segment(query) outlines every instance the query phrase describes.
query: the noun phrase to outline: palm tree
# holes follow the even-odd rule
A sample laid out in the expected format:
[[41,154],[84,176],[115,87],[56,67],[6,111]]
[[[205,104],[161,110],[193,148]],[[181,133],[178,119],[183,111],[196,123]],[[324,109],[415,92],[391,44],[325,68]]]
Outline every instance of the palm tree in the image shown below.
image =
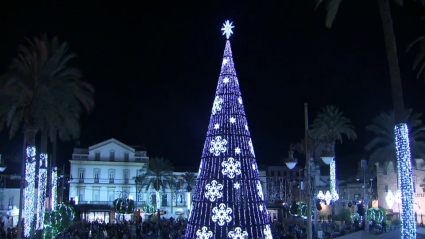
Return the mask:
[[[394,124],[394,114],[389,112],[382,112],[372,120],[372,124],[367,126],[366,130],[374,134],[375,137],[366,145],[365,150],[370,153],[369,158],[369,171],[377,162],[385,170],[389,162],[393,162],[394,169],[396,170],[397,166],[397,160],[395,146],[395,140],[393,128]],[[425,158],[425,127],[422,123],[421,116],[422,118],[422,113],[412,113],[412,110],[410,109],[407,116],[407,124],[410,130],[409,134],[412,154],[414,158]],[[414,159],[412,162],[415,163]]]
[[357,139],[357,136],[354,130],[354,126],[351,124],[351,120],[344,116],[342,112],[335,106],[325,106],[318,114],[316,118],[311,126],[311,134],[314,138],[323,140],[322,141],[330,146],[334,146],[335,143],[338,142],[342,143],[344,134],[348,139],[353,140]]
[[189,172],[187,172],[183,175],[183,179],[186,185],[186,190],[188,194],[187,201],[187,208],[190,209],[190,206],[191,192],[193,188],[196,184],[197,177],[195,173]]
[[[313,137],[320,140],[325,144],[326,150],[330,151],[335,152],[335,143],[337,142],[342,143],[344,134],[348,139],[355,140],[357,136],[354,130],[354,126],[351,124],[351,120],[344,116],[342,112],[335,106],[326,106],[318,113],[317,118],[313,121],[311,133]],[[333,203],[332,206],[332,215],[335,216],[335,208]],[[334,220],[334,217],[331,218]]]
[[[423,72],[425,68],[425,35],[422,35],[416,39],[408,46],[407,51],[408,51],[413,48],[412,47],[418,43],[419,45],[419,52],[417,53],[413,63],[413,70],[417,70],[417,78],[419,78],[421,74],[423,75],[424,80],[425,82],[425,74],[423,74]],[[424,21],[425,17],[422,18]]]
[[[61,45],[56,37],[49,41],[45,35],[40,38],[36,37],[32,40],[27,39],[28,45],[19,45],[19,56],[12,59],[8,73],[1,77],[0,82],[0,126],[5,124],[9,129],[9,138],[13,137],[23,123],[27,149],[35,148],[35,136],[38,131],[42,131],[42,146],[40,151],[43,155],[47,150],[47,130],[53,128],[60,128],[61,132],[77,128],[79,133],[78,121],[82,103],[84,108],[91,109],[94,105],[92,97],[93,89],[89,84],[80,81],[81,74],[77,69],[68,67],[67,66],[68,61],[73,58],[76,54],[67,54],[68,44],[63,42]],[[71,128],[67,122],[74,121],[78,127]],[[34,158],[27,154],[27,160],[22,166],[26,163],[30,163]]]
[[[389,67],[390,79],[392,91],[392,97],[394,112],[394,118],[395,128],[394,133],[397,138],[396,144],[401,148],[408,143],[408,132],[406,122],[406,112],[404,108],[403,96],[400,72],[398,61],[397,49],[389,2],[391,0],[378,0],[378,2],[381,18],[383,25],[383,30],[385,42],[387,58]],[[412,235],[416,236],[416,232],[413,211],[409,209],[413,206],[413,176],[411,163],[406,155],[411,155],[411,151],[409,145],[402,150],[396,152],[398,152],[397,158],[399,162],[405,164],[406,166],[401,172],[399,180],[406,183],[410,187],[402,187],[402,195],[404,195],[402,199],[403,214],[401,216],[407,219],[402,221],[402,237],[405,238],[411,237]],[[327,13],[326,22],[326,26],[330,28],[334,20],[339,6],[342,0],[326,0],[326,7]],[[396,4],[401,5],[403,4],[403,0],[395,0]],[[317,6],[324,1],[322,0],[316,0]],[[421,4],[425,5],[425,1],[421,0]]]
[[156,207],[158,211],[158,219],[160,216],[160,197],[159,192],[161,188],[164,190],[167,188],[171,188],[174,180],[173,172],[174,168],[171,162],[162,158],[149,158],[149,164],[147,168],[145,173],[139,177],[136,177],[135,181],[136,180],[143,186],[147,192],[152,185],[156,192]]

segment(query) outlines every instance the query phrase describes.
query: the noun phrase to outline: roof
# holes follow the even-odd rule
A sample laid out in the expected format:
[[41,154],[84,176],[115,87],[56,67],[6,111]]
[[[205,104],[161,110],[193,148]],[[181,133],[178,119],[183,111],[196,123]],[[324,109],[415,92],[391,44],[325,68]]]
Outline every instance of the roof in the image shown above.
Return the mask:
[[110,139],[105,141],[104,141],[95,145],[88,147],[89,151],[93,150],[106,145],[112,143],[114,143],[134,153],[135,151],[135,149],[117,140],[113,138]]

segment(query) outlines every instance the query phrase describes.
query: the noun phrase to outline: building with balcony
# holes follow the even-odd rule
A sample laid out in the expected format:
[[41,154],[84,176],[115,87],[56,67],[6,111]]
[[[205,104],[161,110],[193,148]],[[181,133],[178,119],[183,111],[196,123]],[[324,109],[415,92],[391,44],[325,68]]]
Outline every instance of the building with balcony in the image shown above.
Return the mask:
[[91,221],[96,220],[110,222],[114,215],[112,205],[114,200],[124,196],[134,200],[137,207],[141,207],[145,204],[147,195],[140,195],[136,198],[136,190],[134,180],[135,177],[143,173],[139,170],[148,165],[149,159],[147,152],[139,147],[131,146],[125,144],[115,139],[110,139],[86,148],[75,148],[70,161],[70,185],[69,196],[70,200],[74,201],[79,212],[81,220]]

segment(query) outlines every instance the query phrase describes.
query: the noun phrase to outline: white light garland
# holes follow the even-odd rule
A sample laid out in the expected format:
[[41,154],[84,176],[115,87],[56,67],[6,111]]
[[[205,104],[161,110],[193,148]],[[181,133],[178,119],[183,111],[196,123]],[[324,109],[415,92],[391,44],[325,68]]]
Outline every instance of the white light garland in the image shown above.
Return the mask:
[[222,153],[226,152],[227,148],[225,146],[227,145],[227,141],[226,139],[222,139],[221,136],[217,136],[216,138],[211,141],[211,144],[210,153],[212,153],[216,156],[219,156],[221,152]]
[[234,231],[230,231],[228,234],[228,238],[229,237],[233,239],[243,239],[248,237],[248,233],[245,231],[241,231],[243,230],[239,227],[236,227]]
[[264,197],[262,189],[261,182],[259,181],[257,181],[257,185],[256,186],[258,194],[262,201],[263,199],[264,201]]
[[159,191],[156,191],[155,193],[156,195],[156,199],[155,197],[156,201],[156,208],[157,210],[160,209],[161,204],[160,206],[161,200],[160,199],[160,195]]
[[385,199],[386,199],[387,207],[388,205],[389,209],[392,209],[395,199],[395,198],[391,190],[388,190],[388,192]]
[[35,209],[34,205],[35,197],[35,182],[36,166],[36,162],[35,158],[36,150],[35,146],[31,147],[27,147],[26,151],[27,157],[26,161],[25,180],[27,184],[25,188],[24,213],[25,218],[24,225],[24,236],[29,237],[31,233],[32,223],[34,219],[35,215]]
[[322,191],[319,191],[319,192],[317,196],[318,199],[323,200],[325,199],[325,196]]
[[223,226],[226,222],[228,223],[232,220],[232,216],[231,215],[233,210],[229,207],[226,207],[226,204],[222,203],[217,207],[214,207],[212,210],[212,220],[213,222],[217,222],[219,226]]
[[241,97],[239,97],[238,100],[239,104],[242,104],[243,102]]
[[46,154],[40,154],[39,174],[38,179],[37,201],[37,213],[36,226],[36,230],[42,230],[43,228],[44,223],[45,201],[46,196],[47,176],[47,171],[46,166],[47,168],[48,155]]
[[52,169],[51,184],[51,208],[55,208],[57,204],[57,167],[53,167]]
[[263,205],[260,204],[259,206],[259,210],[262,211],[263,211]]
[[229,178],[233,178],[237,175],[240,175],[241,173],[241,163],[231,157],[226,161],[222,162],[222,168],[223,166],[222,173],[225,177],[226,174]]
[[222,99],[218,96],[216,96],[213,104],[212,113],[214,115],[219,111],[221,111],[222,107],[223,99]]
[[339,198],[339,196],[336,191],[336,164],[334,158],[330,163],[330,185],[331,195],[332,199],[330,199],[334,202],[338,200]]
[[255,155],[253,145],[251,138],[249,141],[249,145],[251,154],[255,157]]
[[214,180],[210,182],[212,183],[206,185],[206,189],[205,196],[207,198],[212,202],[213,202],[217,199],[222,197],[223,195],[222,191],[223,187],[223,185],[216,182],[218,181]]
[[267,239],[273,239],[271,232],[271,230],[269,225],[266,225],[266,228],[264,230],[264,238]]
[[325,195],[325,198],[324,198],[327,204],[329,205],[332,199],[332,198],[331,194],[328,190]]
[[207,229],[209,228],[205,226],[201,228],[203,229],[201,230],[198,229],[196,233],[197,238],[195,239],[207,239],[212,237],[213,235],[213,233]]
[[395,126],[395,137],[396,141],[397,157],[399,173],[399,183],[401,191],[402,206],[401,212],[402,238],[405,239],[416,238],[416,226],[414,212],[413,207],[414,203],[413,176],[411,161],[411,155],[409,137],[409,130],[407,124],[403,123]]

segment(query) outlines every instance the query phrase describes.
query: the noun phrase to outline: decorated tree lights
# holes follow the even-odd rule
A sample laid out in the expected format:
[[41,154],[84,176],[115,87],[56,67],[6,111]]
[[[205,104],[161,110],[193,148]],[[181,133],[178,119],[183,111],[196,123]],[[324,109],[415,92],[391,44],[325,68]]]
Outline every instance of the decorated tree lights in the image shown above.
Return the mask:
[[57,182],[58,178],[57,171],[57,167],[52,167],[51,184],[51,208],[56,208],[57,202]]
[[401,211],[402,239],[412,238],[416,238],[416,224],[415,222],[413,204],[414,206],[413,198],[414,194],[413,185],[413,175],[411,161],[411,155],[409,137],[409,130],[407,124],[403,123],[395,126],[395,135],[398,164],[399,174],[399,178],[398,178],[401,191],[401,202],[402,206]]
[[37,201],[37,209],[36,230],[42,230],[43,228],[44,220],[45,204],[47,180],[47,161],[48,155],[46,154],[40,154],[39,171],[38,180]]
[[[189,216],[186,238],[200,238],[204,239],[211,238],[272,238],[269,217],[266,207],[258,170],[252,141],[250,135],[238,81],[233,61],[230,41],[227,40],[219,79],[213,105],[212,112],[205,142],[192,204],[192,209]],[[233,24],[226,21],[222,29],[228,40],[232,32]]]
[[25,175],[25,179],[26,183],[24,201],[25,219],[24,222],[24,236],[27,237],[31,236],[32,226],[35,215],[35,204],[34,206],[35,200],[35,187],[36,165],[36,150],[35,146],[26,148],[26,154]]

